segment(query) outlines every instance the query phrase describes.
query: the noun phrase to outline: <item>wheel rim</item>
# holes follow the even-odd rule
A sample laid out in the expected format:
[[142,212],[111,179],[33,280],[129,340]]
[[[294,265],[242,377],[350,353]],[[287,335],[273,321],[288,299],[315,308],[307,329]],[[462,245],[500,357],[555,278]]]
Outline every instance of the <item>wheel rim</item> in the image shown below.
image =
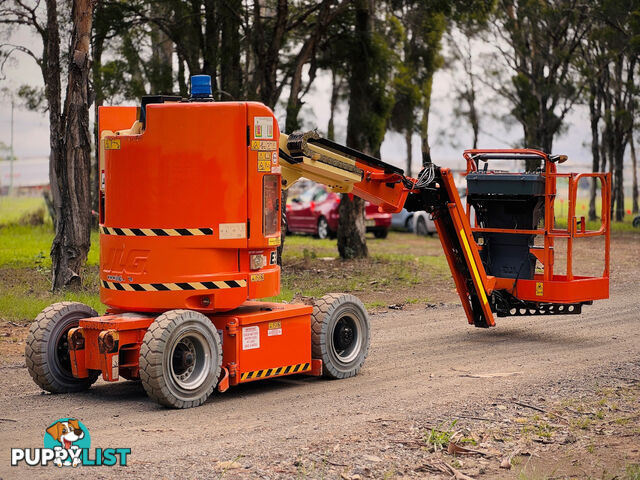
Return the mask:
[[363,327],[359,318],[348,315],[344,315],[338,319],[333,330],[332,341],[333,350],[336,357],[341,363],[347,364],[353,361],[358,355],[360,351],[362,343],[362,333]]
[[72,372],[68,339],[68,333],[70,329],[78,326],[78,322],[68,325],[67,328],[63,328],[57,336],[55,346],[55,363],[57,368],[61,373],[70,378],[74,378]]
[[328,225],[325,219],[321,218],[319,221],[318,226],[318,234],[319,238],[323,239],[327,237],[328,235]]
[[209,344],[203,335],[198,332],[185,332],[176,339],[171,350],[169,360],[169,369],[170,377],[177,387],[183,390],[188,391],[197,389],[205,382],[212,367],[212,352]]

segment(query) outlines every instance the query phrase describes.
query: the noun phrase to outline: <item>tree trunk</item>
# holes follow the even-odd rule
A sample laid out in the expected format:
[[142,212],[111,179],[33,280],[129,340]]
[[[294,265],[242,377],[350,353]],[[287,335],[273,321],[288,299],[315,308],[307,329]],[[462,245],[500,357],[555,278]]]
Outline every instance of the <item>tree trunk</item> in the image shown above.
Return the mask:
[[363,199],[347,194],[342,194],[339,209],[339,223],[337,235],[337,241],[339,253],[341,258],[346,259],[363,258],[368,256],[368,250],[365,235],[366,230],[365,223],[365,204]]
[[632,185],[632,202],[633,200],[632,209],[632,214],[638,214],[639,210],[638,187],[637,162],[636,154],[633,135],[630,135],[630,145],[632,165],[633,184]]
[[342,84],[342,78],[336,73],[335,69],[331,69],[332,77],[332,85],[330,105],[330,115],[327,128],[327,138],[330,140],[335,141],[335,128],[334,123],[335,111],[337,107],[338,100],[340,91]]
[[[592,154],[592,172],[597,173],[600,168],[600,156],[599,133],[598,126],[601,114],[600,111],[600,99],[596,87],[592,85],[589,105],[592,142],[591,148]],[[590,186],[590,195],[588,215],[589,220],[596,220],[597,216],[596,208],[597,186],[598,182],[594,179]]]
[[410,128],[405,131],[405,141],[407,150],[407,154],[406,165],[405,175],[412,176],[412,138],[413,132]]
[[[350,98],[347,131],[347,145],[357,150],[370,151],[371,146],[368,141],[369,134],[367,130],[368,118],[371,108],[371,100],[367,87],[373,73],[369,59],[372,39],[374,9],[372,0],[355,0],[355,36],[357,40],[351,53],[351,74],[349,80]],[[344,259],[360,258],[368,256],[366,240],[364,201],[349,195],[343,194],[340,201],[337,241],[340,256]]]
[[53,282],[53,290],[80,285],[80,271],[86,260],[90,245],[90,204],[91,200],[90,187],[90,142],[88,104],[89,57],[92,17],[95,0],[75,0],[72,8],[73,26],[69,64],[69,71],[64,113],[65,124],[64,133],[64,157],[58,157],[54,169],[61,201],[59,216],[56,223],[56,233],[51,250]]
[[219,14],[220,18],[221,30],[220,65],[220,87],[227,100],[237,100],[241,98],[242,94],[242,87],[241,50],[240,31],[241,29],[240,14],[243,8],[241,0],[227,0],[221,4]]
[[422,160],[422,165],[425,166],[432,163],[428,133],[431,92],[432,79],[429,79],[427,83],[427,89],[423,96],[422,117],[420,125]]

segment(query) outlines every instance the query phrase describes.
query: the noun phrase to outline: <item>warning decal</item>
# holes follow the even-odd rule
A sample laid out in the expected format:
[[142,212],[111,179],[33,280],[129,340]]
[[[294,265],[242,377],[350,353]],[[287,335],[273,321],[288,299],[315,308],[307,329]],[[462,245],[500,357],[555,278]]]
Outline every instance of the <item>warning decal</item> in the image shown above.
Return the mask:
[[271,151],[276,150],[277,146],[276,141],[272,140],[251,140],[251,150],[266,151]]
[[273,117],[254,117],[254,138],[259,139],[273,139]]
[[282,332],[281,321],[277,321],[273,322],[269,322],[268,327],[268,336],[275,336],[282,335]]
[[543,283],[541,282],[536,282],[536,296],[543,296]]
[[248,327],[242,327],[242,346],[243,350],[256,349],[260,348],[260,332],[258,326],[252,326]]

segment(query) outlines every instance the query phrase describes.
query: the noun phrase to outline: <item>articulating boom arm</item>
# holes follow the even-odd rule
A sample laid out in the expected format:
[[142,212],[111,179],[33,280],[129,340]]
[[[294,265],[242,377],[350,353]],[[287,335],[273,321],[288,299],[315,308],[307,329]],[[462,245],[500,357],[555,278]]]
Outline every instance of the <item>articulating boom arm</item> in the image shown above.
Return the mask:
[[283,188],[287,188],[302,176],[326,185],[336,192],[353,194],[380,206],[384,212],[398,212],[404,207],[410,211],[424,210],[432,214],[453,278],[469,323],[479,327],[486,327],[495,325],[488,299],[493,278],[487,277],[474,240],[469,222],[463,208],[450,170],[433,165],[425,166],[416,179],[405,176],[403,170],[368,155],[320,137],[316,131],[280,136],[280,163],[282,170]]

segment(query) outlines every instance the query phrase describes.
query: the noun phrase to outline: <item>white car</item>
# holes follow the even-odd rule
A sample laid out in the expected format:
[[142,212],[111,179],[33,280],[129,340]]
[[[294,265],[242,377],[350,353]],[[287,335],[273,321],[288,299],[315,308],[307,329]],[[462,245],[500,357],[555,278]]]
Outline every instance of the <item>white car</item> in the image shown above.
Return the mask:
[[415,211],[411,220],[412,220],[412,231],[421,236],[432,235],[437,232],[434,221],[432,219],[430,214],[424,211]]

